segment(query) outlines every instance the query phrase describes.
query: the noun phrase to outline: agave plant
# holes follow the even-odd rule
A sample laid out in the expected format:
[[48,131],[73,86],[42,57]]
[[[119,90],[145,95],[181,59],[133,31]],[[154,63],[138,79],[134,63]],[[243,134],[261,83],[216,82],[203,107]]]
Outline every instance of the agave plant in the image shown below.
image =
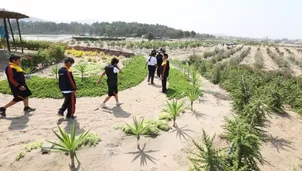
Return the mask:
[[83,82],[84,78],[84,75],[88,68],[88,65],[84,63],[80,63],[76,65],[75,68],[77,70],[81,73],[81,79]]
[[55,76],[56,80],[58,77],[58,73],[59,69],[57,64],[56,66],[52,68],[52,72]]
[[131,129],[132,132],[135,136],[136,134],[137,140],[137,148],[140,149],[140,145],[139,141],[140,139],[140,135],[142,135],[142,132],[149,127],[149,123],[147,126],[144,122],[144,118],[140,119],[142,120],[137,120],[136,117],[133,117],[133,123],[134,125],[132,126],[126,123],[127,127],[130,129]]
[[171,115],[172,117],[173,115],[173,127],[177,127],[176,122],[176,117],[180,115],[180,113],[181,113],[185,110],[184,103],[185,102],[180,102],[175,99],[173,99],[172,102],[167,102],[167,106],[164,110],[164,112],[165,112]]
[[26,75],[28,75],[32,73],[34,69],[33,67],[23,67],[23,70]]
[[194,111],[193,108],[194,101],[198,99],[202,94],[201,90],[197,87],[193,87],[195,88],[189,90],[186,92],[186,96],[189,98],[191,107],[191,111]]
[[70,134],[69,134],[59,126],[58,125],[59,133],[57,133],[54,131],[53,131],[56,136],[59,140],[59,143],[47,141],[52,144],[54,145],[50,148],[50,150],[58,152],[66,153],[70,155],[71,163],[70,167],[73,168],[75,167],[74,160],[75,156],[76,158],[76,153],[79,149],[79,145],[87,135],[90,132],[88,131],[83,133],[77,137],[76,136],[76,126],[74,123],[71,128]]

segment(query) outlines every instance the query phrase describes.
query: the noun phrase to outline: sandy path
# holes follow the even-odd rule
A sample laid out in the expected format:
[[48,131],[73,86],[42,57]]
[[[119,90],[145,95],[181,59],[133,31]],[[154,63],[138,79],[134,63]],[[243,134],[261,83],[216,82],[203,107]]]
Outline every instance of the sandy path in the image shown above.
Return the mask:
[[[133,88],[120,92],[120,98],[124,103],[120,108],[114,107],[114,100],[107,105],[114,108],[111,110],[100,110],[94,111],[98,106],[104,97],[94,98],[81,98],[77,99],[77,112],[78,118],[77,123],[78,133],[88,130],[101,135],[103,141],[96,147],[83,149],[78,154],[81,164],[80,170],[99,170],[101,167],[103,171],[138,170],[179,170],[183,171],[188,170],[188,165],[186,149],[190,147],[191,142],[188,137],[196,138],[200,137],[202,128],[210,134],[222,132],[221,124],[224,116],[229,116],[231,106],[230,101],[219,100],[211,94],[222,94],[226,91],[220,90],[218,86],[212,84],[205,80],[204,83],[204,88],[206,92],[200,103],[196,102],[195,107],[198,114],[193,116],[191,112],[187,112],[177,120],[178,124],[181,129],[164,132],[157,138],[142,138],[141,144],[147,143],[144,152],[137,152],[135,138],[126,136],[119,130],[114,130],[115,126],[128,122],[132,123],[132,116],[144,116],[147,118],[156,118],[165,105],[166,97],[158,92],[161,88],[149,86],[145,81]],[[51,130],[56,128],[57,124],[66,129],[73,123],[65,121],[56,115],[57,108],[61,105],[62,100],[46,99],[31,99],[31,104],[38,109],[33,116],[23,116],[21,111],[22,104],[17,105],[7,111],[7,119],[0,119],[0,145],[1,161],[0,170],[21,170],[25,171],[58,170],[69,170],[68,166],[69,158],[61,154],[40,155],[37,151],[26,153],[26,157],[17,162],[14,162],[15,155],[24,148],[27,143],[37,140],[54,140],[55,138]],[[1,95],[0,99],[0,103],[3,104],[12,99],[9,95]],[[135,161],[131,162],[137,154],[141,154]],[[130,152],[135,152],[132,154],[126,154]],[[144,166],[140,163],[146,162]],[[159,84],[157,79],[155,83]]]
[[249,65],[253,67],[255,62],[255,55],[257,51],[257,48],[259,47],[253,46],[248,46],[252,48],[251,49],[247,57],[245,57],[241,63],[242,64]]
[[267,70],[278,70],[279,68],[278,66],[271,58],[267,53],[267,52],[266,48],[268,47],[261,47],[261,51],[263,55],[264,65],[264,69]]

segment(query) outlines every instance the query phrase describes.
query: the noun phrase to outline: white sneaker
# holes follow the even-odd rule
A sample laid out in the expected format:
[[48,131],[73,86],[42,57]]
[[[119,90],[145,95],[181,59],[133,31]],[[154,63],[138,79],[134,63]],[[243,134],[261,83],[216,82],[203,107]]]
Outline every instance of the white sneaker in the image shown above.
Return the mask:
[[101,108],[107,108],[106,104],[104,103],[102,103],[101,106]]
[[119,106],[123,104],[123,103],[118,102],[117,101],[116,106]]

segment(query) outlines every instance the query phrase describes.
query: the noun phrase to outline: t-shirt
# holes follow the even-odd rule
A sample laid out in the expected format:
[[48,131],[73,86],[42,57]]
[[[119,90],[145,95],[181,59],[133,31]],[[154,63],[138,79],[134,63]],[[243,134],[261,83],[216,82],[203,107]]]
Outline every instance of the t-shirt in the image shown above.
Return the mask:
[[147,58],[148,65],[153,66],[155,66],[157,64],[157,60],[156,57],[152,56],[149,56],[148,60]]
[[156,56],[157,60],[157,65],[160,66],[162,65],[163,59],[163,55],[160,53]]
[[108,86],[116,86],[118,81],[118,77],[117,74],[119,71],[120,70],[116,67],[112,65],[109,65],[105,67],[105,73],[107,77],[107,82]]

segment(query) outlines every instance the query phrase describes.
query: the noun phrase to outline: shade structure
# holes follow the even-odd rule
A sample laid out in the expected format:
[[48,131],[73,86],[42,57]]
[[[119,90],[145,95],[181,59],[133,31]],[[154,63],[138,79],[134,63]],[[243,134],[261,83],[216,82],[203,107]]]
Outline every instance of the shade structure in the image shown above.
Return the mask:
[[19,12],[8,11],[4,9],[0,9],[0,19],[6,19],[4,18],[11,19],[19,19],[28,18],[30,17],[24,14],[18,13]]
[[0,19],[3,19],[4,27],[6,36],[7,36],[6,40],[7,44],[7,48],[9,52],[10,50],[10,46],[9,41],[8,30],[7,21],[10,28],[13,39],[14,45],[15,43],[14,35],[12,31],[13,31],[11,26],[10,19],[15,19],[17,21],[17,25],[19,34],[20,42],[21,42],[22,54],[23,52],[23,48],[21,34],[19,23],[19,19],[28,18],[29,18],[29,16],[17,12],[9,11],[4,9],[0,9]]

